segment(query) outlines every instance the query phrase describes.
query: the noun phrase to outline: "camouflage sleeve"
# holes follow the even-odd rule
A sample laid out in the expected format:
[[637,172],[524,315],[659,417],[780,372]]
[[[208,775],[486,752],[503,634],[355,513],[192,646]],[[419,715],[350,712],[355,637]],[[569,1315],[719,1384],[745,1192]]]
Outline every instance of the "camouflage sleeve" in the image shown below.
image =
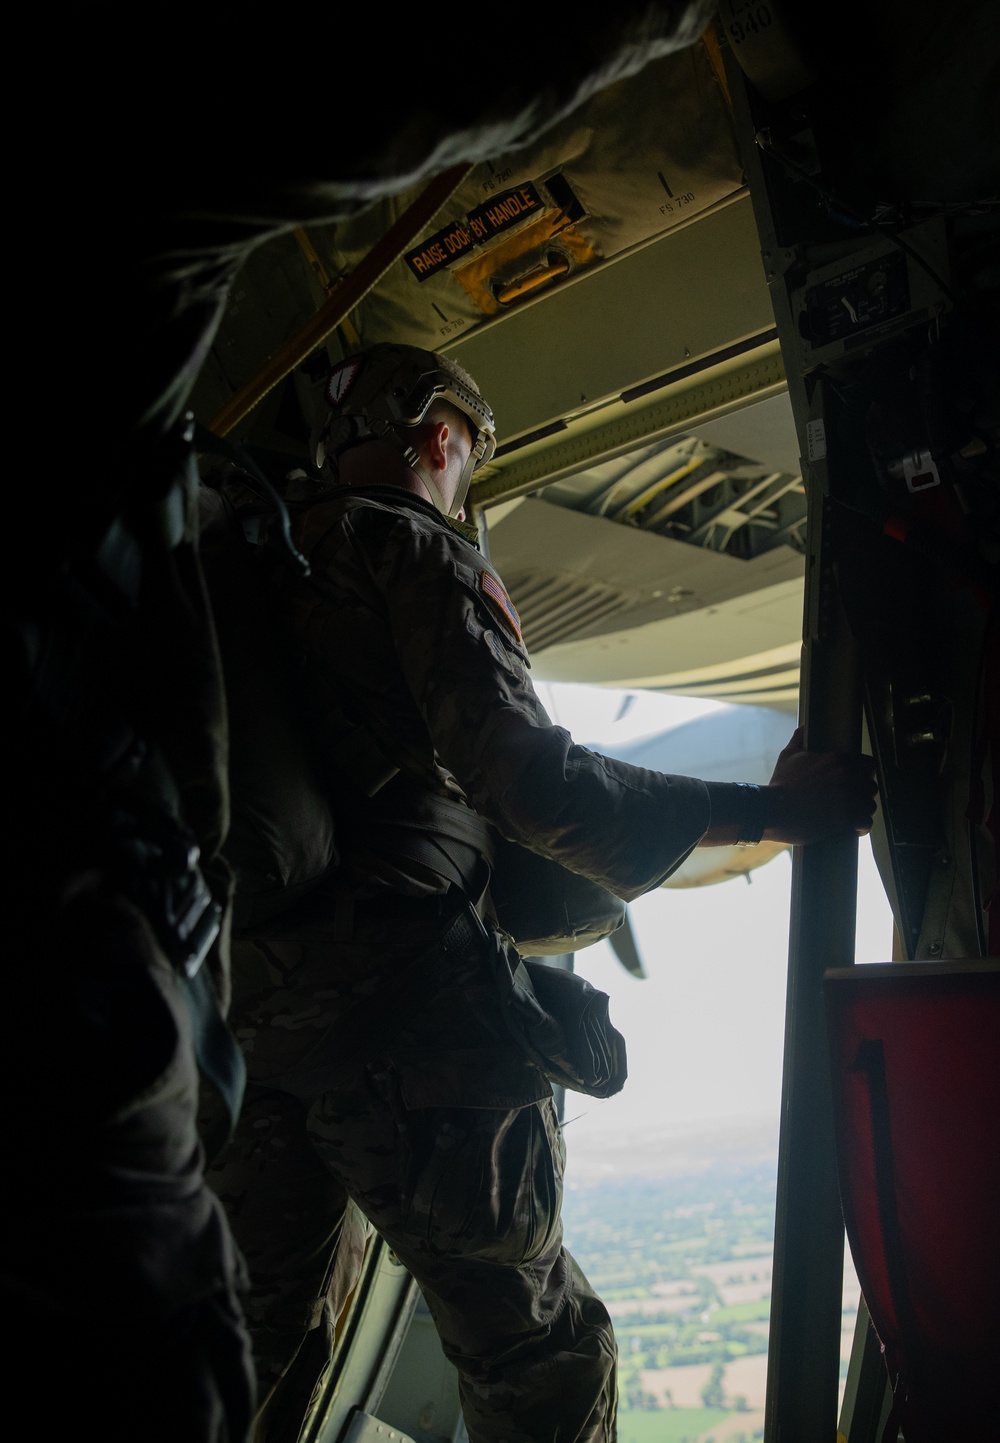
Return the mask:
[[552,724],[531,686],[517,615],[500,580],[474,547],[435,519],[397,519],[370,574],[380,593],[405,679],[443,764],[454,774],[473,806],[506,836],[602,884],[627,901],[660,884],[685,859],[708,829],[711,813],[708,789],[702,781],[658,773],[602,757],[576,744],[565,730]]

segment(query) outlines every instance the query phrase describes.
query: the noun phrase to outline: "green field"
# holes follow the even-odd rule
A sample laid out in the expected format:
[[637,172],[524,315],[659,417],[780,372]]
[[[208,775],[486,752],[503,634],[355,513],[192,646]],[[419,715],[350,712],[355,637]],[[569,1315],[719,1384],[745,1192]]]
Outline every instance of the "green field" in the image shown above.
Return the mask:
[[729,1410],[710,1408],[678,1408],[647,1412],[643,1411],[620,1411],[618,1417],[618,1431],[619,1443],[684,1443],[688,1440],[701,1439],[710,1428],[732,1416]]
[[770,1297],[767,1298],[719,1307],[712,1312],[709,1325],[714,1327],[726,1323],[743,1323],[755,1321],[768,1321],[770,1310]]
[[[622,1305],[614,1323],[621,1353],[619,1443],[718,1443],[762,1438],[760,1410],[748,1410],[735,1385],[727,1387],[724,1369],[732,1360],[766,1353],[770,1298],[758,1297],[726,1305],[723,1300],[728,1284],[741,1282],[748,1271],[762,1291],[769,1289],[767,1275],[757,1276],[768,1261],[773,1232],[775,1182],[772,1164],[757,1163],[688,1176],[614,1178],[574,1188],[567,1193],[567,1241],[596,1289]],[[706,1363],[703,1388],[685,1381],[684,1401],[692,1405],[700,1395],[702,1407],[655,1406],[670,1387],[674,1368]]]

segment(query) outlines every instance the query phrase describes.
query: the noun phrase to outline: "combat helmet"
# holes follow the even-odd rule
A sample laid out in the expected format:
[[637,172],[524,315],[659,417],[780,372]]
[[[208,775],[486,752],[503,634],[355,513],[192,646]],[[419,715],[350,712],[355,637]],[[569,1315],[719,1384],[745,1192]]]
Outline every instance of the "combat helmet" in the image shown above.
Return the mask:
[[[338,362],[326,385],[326,401],[330,409],[330,417],[320,436],[316,458],[320,466],[328,458],[336,459],[352,446],[377,438],[395,447],[427,487],[436,507],[443,513],[455,516],[464,504],[474,471],[491,459],[496,446],[494,418],[471,375],[448,357],[409,345],[383,343]],[[422,423],[435,400],[445,400],[459,409],[470,420],[474,441],[450,512],[420,459],[418,450],[406,431]]]

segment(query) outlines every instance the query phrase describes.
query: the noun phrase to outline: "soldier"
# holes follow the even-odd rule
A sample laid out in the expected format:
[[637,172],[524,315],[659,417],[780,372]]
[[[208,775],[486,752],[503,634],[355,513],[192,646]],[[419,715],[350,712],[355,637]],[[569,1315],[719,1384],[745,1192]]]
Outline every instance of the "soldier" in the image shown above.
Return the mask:
[[769,787],[723,784],[653,773],[590,753],[549,721],[532,688],[516,610],[461,517],[473,470],[494,452],[494,419],[471,377],[447,358],[406,346],[377,346],[338,365],[327,388],[331,414],[318,439],[317,458],[336,478],[299,515],[295,538],[312,564],[312,580],[288,582],[287,615],[310,735],[338,820],[342,857],[334,880],[293,917],[237,948],[234,1017],[254,1085],[236,1141],[213,1175],[251,1270],[248,1316],[264,1394],[271,1392],[265,1436],[292,1440],[329,1346],[329,1330],[355,1278],[368,1219],[417,1278],[459,1379],[465,1420],[473,1443],[555,1438],[587,1442],[614,1438],[616,1350],[608,1314],[561,1241],[562,1144],[544,1066],[511,1038],[491,986],[490,958],[506,946],[490,915],[488,827],[630,900],[662,883],[695,846],[771,840],[800,844],[842,831],[868,830],[875,800],[868,759],[805,754],[798,734],[781,756]]

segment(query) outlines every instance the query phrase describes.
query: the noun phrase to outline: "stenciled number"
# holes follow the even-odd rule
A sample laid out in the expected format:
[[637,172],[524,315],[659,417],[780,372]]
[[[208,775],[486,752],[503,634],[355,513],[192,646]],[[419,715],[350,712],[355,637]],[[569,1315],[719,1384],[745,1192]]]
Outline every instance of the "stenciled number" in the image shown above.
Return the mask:
[[728,27],[730,34],[737,45],[747,39],[749,35],[754,34],[767,27],[772,23],[772,16],[768,5],[757,5],[742,21],[734,20]]

